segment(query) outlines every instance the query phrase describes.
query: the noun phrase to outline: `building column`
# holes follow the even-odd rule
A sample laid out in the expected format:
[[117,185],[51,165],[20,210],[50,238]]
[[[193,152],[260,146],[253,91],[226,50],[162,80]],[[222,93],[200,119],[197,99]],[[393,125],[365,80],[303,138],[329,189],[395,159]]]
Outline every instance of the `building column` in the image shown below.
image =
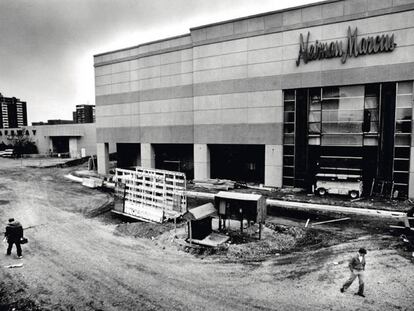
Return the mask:
[[53,141],[51,137],[48,137],[49,141],[49,152],[48,152],[50,156],[53,152],[54,153]]
[[207,144],[194,144],[193,149],[194,147],[194,179],[209,179],[210,177],[210,152],[209,148]]
[[75,137],[70,137],[69,140],[69,149],[70,157],[73,158],[79,158],[78,145],[78,139]]
[[97,143],[97,159],[98,173],[104,175],[108,174],[109,170],[109,143]]
[[155,168],[155,155],[154,150],[151,143],[141,143],[141,166],[145,168]]
[[283,168],[283,145],[265,145],[265,186],[276,187],[282,187],[282,178],[283,176],[282,172]]

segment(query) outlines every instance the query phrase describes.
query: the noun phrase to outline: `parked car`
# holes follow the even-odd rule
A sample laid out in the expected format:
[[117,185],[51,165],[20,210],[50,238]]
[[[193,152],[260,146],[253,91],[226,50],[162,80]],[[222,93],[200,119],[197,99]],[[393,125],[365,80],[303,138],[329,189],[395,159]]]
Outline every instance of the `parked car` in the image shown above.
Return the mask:
[[0,152],[0,156],[7,158],[7,157],[10,158],[15,157],[14,149],[5,149],[5,150]]

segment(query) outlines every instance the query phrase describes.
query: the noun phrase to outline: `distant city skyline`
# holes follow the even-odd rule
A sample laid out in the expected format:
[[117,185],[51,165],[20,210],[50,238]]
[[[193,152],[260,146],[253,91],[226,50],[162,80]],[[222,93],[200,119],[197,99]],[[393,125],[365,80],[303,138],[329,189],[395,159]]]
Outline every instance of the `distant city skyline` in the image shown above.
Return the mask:
[[28,123],[56,119],[71,119],[76,105],[95,105],[93,55],[182,34],[188,33],[190,28],[221,21],[319,1],[301,0],[290,1],[284,0],[263,0],[259,2],[248,0],[177,0],[173,1],[159,0],[122,0],[118,1],[106,0],[21,0],[17,1],[3,0],[0,3],[0,31],[1,37],[0,62],[0,91],[4,96],[15,97],[27,102]]

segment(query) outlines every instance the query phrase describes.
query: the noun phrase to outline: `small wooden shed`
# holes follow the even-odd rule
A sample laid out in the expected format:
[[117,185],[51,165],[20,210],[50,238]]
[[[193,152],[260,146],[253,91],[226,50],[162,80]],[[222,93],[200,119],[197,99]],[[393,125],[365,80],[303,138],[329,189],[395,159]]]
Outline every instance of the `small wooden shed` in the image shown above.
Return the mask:
[[241,232],[243,232],[243,220],[260,224],[259,225],[259,240],[261,237],[261,225],[265,222],[266,214],[266,198],[262,195],[222,191],[215,195],[215,204],[217,208],[219,217],[219,226],[221,230],[222,220],[228,219],[239,220]]
[[195,239],[200,241],[212,233],[212,217],[217,215],[215,207],[212,203],[208,203],[189,210],[181,216],[188,222],[188,236],[190,243]]

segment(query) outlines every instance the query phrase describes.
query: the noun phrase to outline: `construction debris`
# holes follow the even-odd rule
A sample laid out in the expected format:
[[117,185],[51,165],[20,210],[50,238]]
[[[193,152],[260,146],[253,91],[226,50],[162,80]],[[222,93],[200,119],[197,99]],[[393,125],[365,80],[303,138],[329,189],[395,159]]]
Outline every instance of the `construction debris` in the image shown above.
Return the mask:
[[231,238],[230,237],[225,235],[214,232],[211,233],[211,234],[200,240],[196,239],[194,239],[190,240],[190,244],[193,243],[205,246],[212,247],[217,247],[223,244],[229,240]]
[[15,264],[3,266],[6,268],[19,268],[23,267],[23,263],[19,263],[21,264]]
[[64,177],[72,181],[81,183],[83,182],[83,178],[75,176],[71,174],[66,174],[68,175],[64,175]]
[[193,182],[195,187],[199,187],[209,189],[220,190],[224,190],[228,191],[230,189],[234,189],[235,187],[235,182],[230,180],[222,179],[194,179]]
[[91,177],[87,178],[83,178],[82,181],[82,185],[91,188],[98,188],[103,186],[103,179],[98,178],[94,177]]
[[267,191],[274,191],[275,189],[270,187],[266,187],[261,184],[259,186],[255,186],[246,184],[246,188],[250,189]]
[[312,226],[328,223],[338,222],[341,221],[348,220],[351,218],[349,217],[344,217],[346,218],[336,219],[330,220],[319,222],[313,223]]

